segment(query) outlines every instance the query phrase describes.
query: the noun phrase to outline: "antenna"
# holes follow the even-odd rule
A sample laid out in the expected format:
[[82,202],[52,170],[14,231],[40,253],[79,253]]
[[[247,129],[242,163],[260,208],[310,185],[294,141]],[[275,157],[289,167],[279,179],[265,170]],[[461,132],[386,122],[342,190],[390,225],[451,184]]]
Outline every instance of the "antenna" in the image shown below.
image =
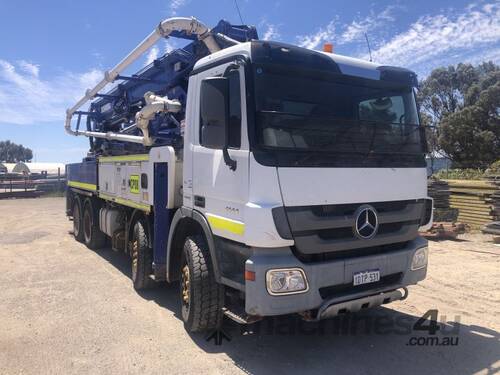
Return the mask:
[[241,23],[244,24],[244,22],[239,8],[237,0],[234,0],[234,3],[238,13]]
[[366,32],[364,33],[367,44],[368,49],[370,58],[370,62],[372,62],[372,56],[371,49],[368,37]]

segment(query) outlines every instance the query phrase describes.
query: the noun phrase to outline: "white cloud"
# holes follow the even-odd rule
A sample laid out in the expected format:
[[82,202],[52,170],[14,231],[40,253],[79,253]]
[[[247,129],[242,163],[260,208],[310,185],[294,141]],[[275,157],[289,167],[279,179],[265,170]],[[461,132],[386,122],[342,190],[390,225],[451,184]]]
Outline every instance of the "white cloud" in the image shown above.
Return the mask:
[[66,108],[72,105],[84,94],[85,90],[94,86],[103,76],[103,72],[96,69],[83,73],[64,72],[48,81],[39,77],[39,66],[19,60],[15,65],[5,60],[0,60],[0,124],[34,124],[48,122],[61,122],[61,127],[64,120]]
[[380,12],[378,12],[371,10],[370,14],[364,18],[352,21],[350,24],[346,25],[344,30],[339,39],[339,44],[349,43],[360,39],[364,39],[364,34],[372,32],[385,26],[389,23],[395,21],[394,12],[396,9],[402,8],[398,6],[388,6]]
[[34,64],[26,61],[25,60],[21,60],[17,62],[20,68],[25,72],[35,77],[38,77],[39,73],[39,65]]
[[301,47],[312,49],[317,48],[321,43],[326,42],[332,42],[335,37],[335,25],[337,21],[337,17],[325,27],[320,28],[313,34],[297,36],[297,44]]
[[298,45],[308,48],[318,48],[323,42],[332,42],[340,45],[358,42],[360,48],[354,50],[354,55],[367,60],[370,56],[366,52],[364,33],[368,33],[372,50],[373,59],[380,63],[409,67],[421,75],[425,75],[438,66],[467,62],[476,64],[482,61],[489,61],[500,62],[500,2],[485,2],[471,4],[461,11],[451,10],[431,15],[425,15],[419,18],[404,31],[390,35],[390,31],[395,26],[396,12],[405,9],[400,5],[386,7],[380,12],[372,9],[368,15],[362,18],[358,18],[348,24],[341,25],[337,16],[326,27],[322,27],[312,34],[297,37]]
[[144,67],[151,63],[155,60],[160,57],[164,54],[167,54],[178,48],[178,44],[176,39],[164,39],[163,44],[163,53],[160,48],[162,48],[161,45],[156,45],[151,48],[148,53],[146,57],[146,59],[144,63]]
[[472,5],[468,7],[460,14],[439,14],[431,16],[423,16],[410,26],[408,30],[396,35],[389,41],[373,51],[373,59],[381,63],[412,67],[417,67],[421,72],[425,63],[437,66],[436,62],[441,59],[447,60],[449,64],[454,62],[450,61],[449,56],[454,58],[450,60],[461,61],[461,57],[468,57],[465,61],[479,60],[485,52],[492,56],[498,56],[500,51],[500,3],[482,5]]
[[171,52],[175,49],[177,48],[174,42],[170,41],[169,39],[165,39],[164,46],[164,51],[166,54]]
[[158,47],[157,46],[153,46],[149,51],[144,65],[148,65],[158,58],[160,52]]
[[179,9],[188,3],[188,0],[172,0],[170,3],[169,8],[171,17],[172,16],[176,16]]
[[278,26],[273,24],[266,24],[267,26],[267,28],[263,35],[262,39],[265,40],[276,40],[280,38],[281,36],[278,30]]
[[405,9],[401,6],[397,5],[390,5],[381,10],[372,9],[367,16],[353,20],[352,23],[340,25],[338,16],[331,20],[326,27],[321,27],[315,32],[311,34],[298,36],[296,37],[298,46],[313,49],[318,47],[323,43],[328,42],[332,42],[336,44],[345,44],[357,41],[362,39],[364,42],[364,34],[367,33],[372,37],[372,32],[376,30],[380,31],[382,28],[386,28],[386,25],[396,20],[394,14],[397,10]]

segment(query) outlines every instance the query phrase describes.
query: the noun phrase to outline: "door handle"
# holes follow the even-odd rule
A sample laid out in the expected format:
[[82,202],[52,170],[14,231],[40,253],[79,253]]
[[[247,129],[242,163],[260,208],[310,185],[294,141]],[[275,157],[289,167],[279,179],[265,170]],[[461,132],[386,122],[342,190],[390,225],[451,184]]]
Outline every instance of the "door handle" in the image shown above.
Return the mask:
[[205,197],[200,196],[196,195],[194,197],[194,205],[198,207],[205,208]]

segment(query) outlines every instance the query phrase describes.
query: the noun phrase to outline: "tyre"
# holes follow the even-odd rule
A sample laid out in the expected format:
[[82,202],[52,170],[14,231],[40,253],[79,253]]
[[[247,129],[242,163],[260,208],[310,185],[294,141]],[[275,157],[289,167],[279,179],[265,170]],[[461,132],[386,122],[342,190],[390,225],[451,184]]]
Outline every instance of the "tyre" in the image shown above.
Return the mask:
[[132,277],[133,285],[136,290],[140,290],[148,288],[152,286],[154,282],[151,278],[152,270],[152,250],[149,243],[146,226],[142,218],[134,224],[130,251],[132,260]]
[[80,242],[83,242],[84,238],[82,224],[82,206],[80,197],[76,194],[73,200],[72,214],[73,220],[73,233],[76,240]]
[[181,265],[181,271],[180,290],[182,317],[186,329],[191,332],[201,332],[216,329],[220,327],[222,323],[223,315],[222,309],[224,306],[224,287],[216,282],[212,263],[208,246],[203,236],[199,235],[194,235],[186,238],[183,249]]
[[98,207],[97,203],[92,201],[90,198],[85,201],[84,207],[82,224],[83,232],[84,242],[89,249],[95,250],[99,249],[105,246],[106,238],[105,234],[100,230],[98,217],[99,213]]

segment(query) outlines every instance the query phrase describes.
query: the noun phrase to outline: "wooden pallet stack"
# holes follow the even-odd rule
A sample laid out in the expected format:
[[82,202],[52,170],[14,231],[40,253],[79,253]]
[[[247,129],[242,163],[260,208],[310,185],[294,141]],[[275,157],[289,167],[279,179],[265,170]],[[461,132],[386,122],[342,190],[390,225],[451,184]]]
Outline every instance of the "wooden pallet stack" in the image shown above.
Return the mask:
[[458,221],[474,226],[480,226],[499,219],[498,211],[495,207],[496,196],[499,194],[499,187],[495,184],[489,181],[477,180],[445,180],[448,184],[451,193],[450,198],[450,207],[455,208],[459,210]]
[[446,181],[431,177],[428,181],[428,194],[434,201],[434,209],[448,209],[450,205],[449,199],[450,197],[450,192],[449,187]]
[[496,190],[490,197],[492,208],[494,216],[496,216],[497,220],[500,220],[500,171],[496,170],[493,170],[488,172],[485,179],[492,185],[495,186]]

